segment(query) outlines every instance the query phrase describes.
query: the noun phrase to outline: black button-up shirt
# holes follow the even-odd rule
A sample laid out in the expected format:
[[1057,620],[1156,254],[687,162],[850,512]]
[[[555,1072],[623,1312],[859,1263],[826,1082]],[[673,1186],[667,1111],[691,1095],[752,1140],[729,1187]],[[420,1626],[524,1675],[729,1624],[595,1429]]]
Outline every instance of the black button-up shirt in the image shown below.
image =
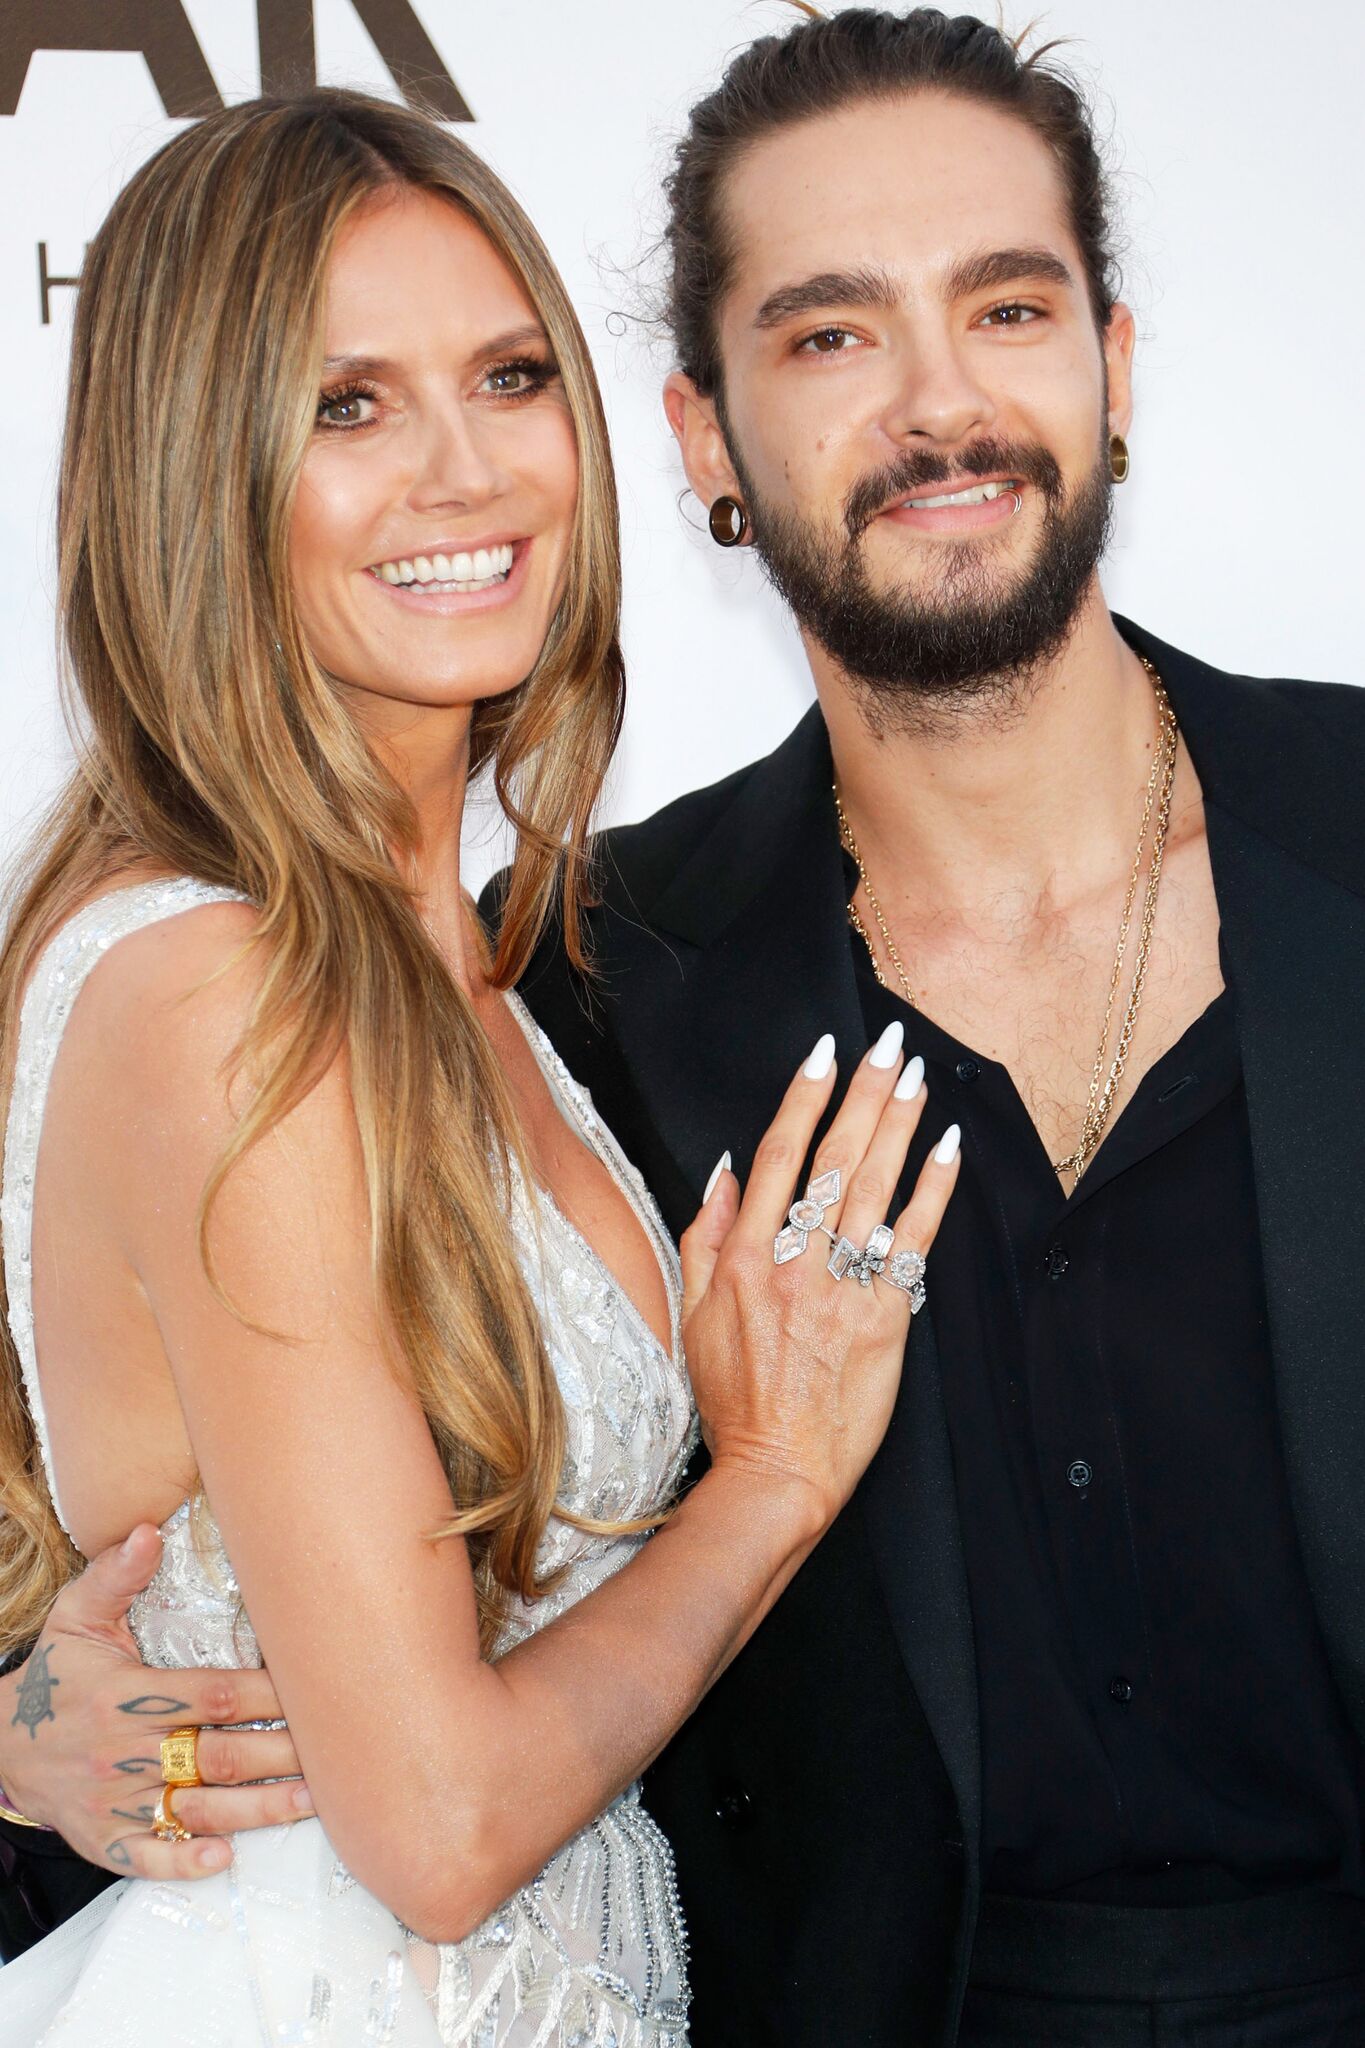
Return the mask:
[[928,1282],[955,1468],[979,1674],[983,1779],[983,1877],[987,1890],[1136,1904],[1172,1904],[1317,1883],[1362,1891],[1362,1755],[1336,1694],[1301,1563],[1281,1451],[1234,995],[1226,990],[1143,1078],[1069,1199],[1005,1067],[968,1049],[875,981],[862,940],[850,933],[869,1040],[895,1015],[906,1024],[906,1053],[925,1056],[930,1097],[913,1164],[951,1120],[963,1125],[963,1172],[930,1262]]

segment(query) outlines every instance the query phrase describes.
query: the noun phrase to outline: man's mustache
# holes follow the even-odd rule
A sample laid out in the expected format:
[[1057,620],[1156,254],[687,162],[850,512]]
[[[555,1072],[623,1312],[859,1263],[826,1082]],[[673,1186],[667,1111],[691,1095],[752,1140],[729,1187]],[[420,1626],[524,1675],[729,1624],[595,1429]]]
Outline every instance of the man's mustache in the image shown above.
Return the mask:
[[892,464],[859,480],[846,495],[844,518],[850,540],[855,540],[880,513],[931,486],[959,480],[965,476],[986,477],[1005,474],[1037,486],[1051,502],[1062,496],[1061,470],[1054,456],[1040,445],[987,439],[950,456],[927,450],[909,450]]

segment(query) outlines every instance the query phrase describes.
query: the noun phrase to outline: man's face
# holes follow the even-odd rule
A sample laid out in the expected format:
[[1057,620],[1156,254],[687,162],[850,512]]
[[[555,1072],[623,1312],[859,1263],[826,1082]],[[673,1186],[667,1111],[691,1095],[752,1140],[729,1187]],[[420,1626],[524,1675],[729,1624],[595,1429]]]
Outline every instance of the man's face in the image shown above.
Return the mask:
[[960,98],[927,93],[853,107],[779,132],[742,156],[727,180],[725,203],[737,258],[718,326],[725,384],[719,407],[699,398],[685,378],[672,378],[668,406],[699,496],[733,490],[748,507],[756,546],[804,628],[873,699],[882,718],[911,715],[926,699],[998,686],[1055,652],[1093,579],[1109,515],[1108,434],[1127,427],[1132,318],[1120,307],[1103,337],[1098,333],[1058,174],[1046,146],[1021,122]]

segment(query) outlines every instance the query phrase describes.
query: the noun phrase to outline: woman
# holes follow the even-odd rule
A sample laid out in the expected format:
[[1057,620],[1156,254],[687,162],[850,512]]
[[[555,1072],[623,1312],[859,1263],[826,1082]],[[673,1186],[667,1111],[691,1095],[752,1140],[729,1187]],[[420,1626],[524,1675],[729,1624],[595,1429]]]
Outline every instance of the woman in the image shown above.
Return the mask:
[[[719,1170],[678,1266],[639,1181],[510,992],[549,914],[575,943],[590,814],[621,719],[615,511],[601,412],[583,340],[534,230],[486,166],[422,116],[345,93],[238,106],[179,135],[131,181],[91,248],[80,296],[60,504],[64,630],[88,735],[79,771],[33,866],[0,966],[12,1085],[3,1188],[9,1320],[0,1609],[6,1642],[30,1641],[78,1563],[146,1519],[162,1524],[165,1561],[131,1619],[149,1664],[269,1666],[307,1782],[271,1795],[298,1824],[235,1835],[209,1877],[144,1825],[158,1742],[186,1712],[173,1694],[138,1696],[122,1822],[94,1853],[132,1880],[0,1976],[10,2039],[167,2045],[320,2040],[678,2048],[686,2038],[685,1947],[666,1844],[640,1808],[635,1778],[753,1629],[846,1499],[887,1425],[907,1329],[907,1295],[888,1285],[840,1288],[817,1257],[774,1263],[773,1244],[834,1082],[827,1042],[794,1080],[744,1194]],[[842,1176],[821,1221],[863,1245],[899,1175],[924,1093],[889,1039],[862,1062],[816,1159]],[[458,880],[465,784],[486,767],[519,833],[503,925],[490,958]],[[899,1233],[927,1250],[955,1176],[947,1156],[930,1163]],[[682,1325],[711,1468],[668,1513],[694,1435]],[[40,1647],[26,1697],[35,1733],[61,1679]]]

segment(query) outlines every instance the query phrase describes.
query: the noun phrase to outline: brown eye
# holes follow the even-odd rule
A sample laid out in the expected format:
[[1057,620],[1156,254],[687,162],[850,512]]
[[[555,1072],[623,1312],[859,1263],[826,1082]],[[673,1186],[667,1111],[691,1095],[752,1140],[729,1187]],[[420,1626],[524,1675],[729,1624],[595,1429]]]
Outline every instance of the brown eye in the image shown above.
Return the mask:
[[984,316],[986,323],[1000,326],[1017,327],[1032,323],[1038,316],[1036,309],[1017,302],[1010,302],[993,308]]
[[832,327],[820,331],[809,337],[807,343],[802,345],[811,348],[812,352],[821,353],[833,353],[842,352],[844,344],[850,339],[847,330]]

